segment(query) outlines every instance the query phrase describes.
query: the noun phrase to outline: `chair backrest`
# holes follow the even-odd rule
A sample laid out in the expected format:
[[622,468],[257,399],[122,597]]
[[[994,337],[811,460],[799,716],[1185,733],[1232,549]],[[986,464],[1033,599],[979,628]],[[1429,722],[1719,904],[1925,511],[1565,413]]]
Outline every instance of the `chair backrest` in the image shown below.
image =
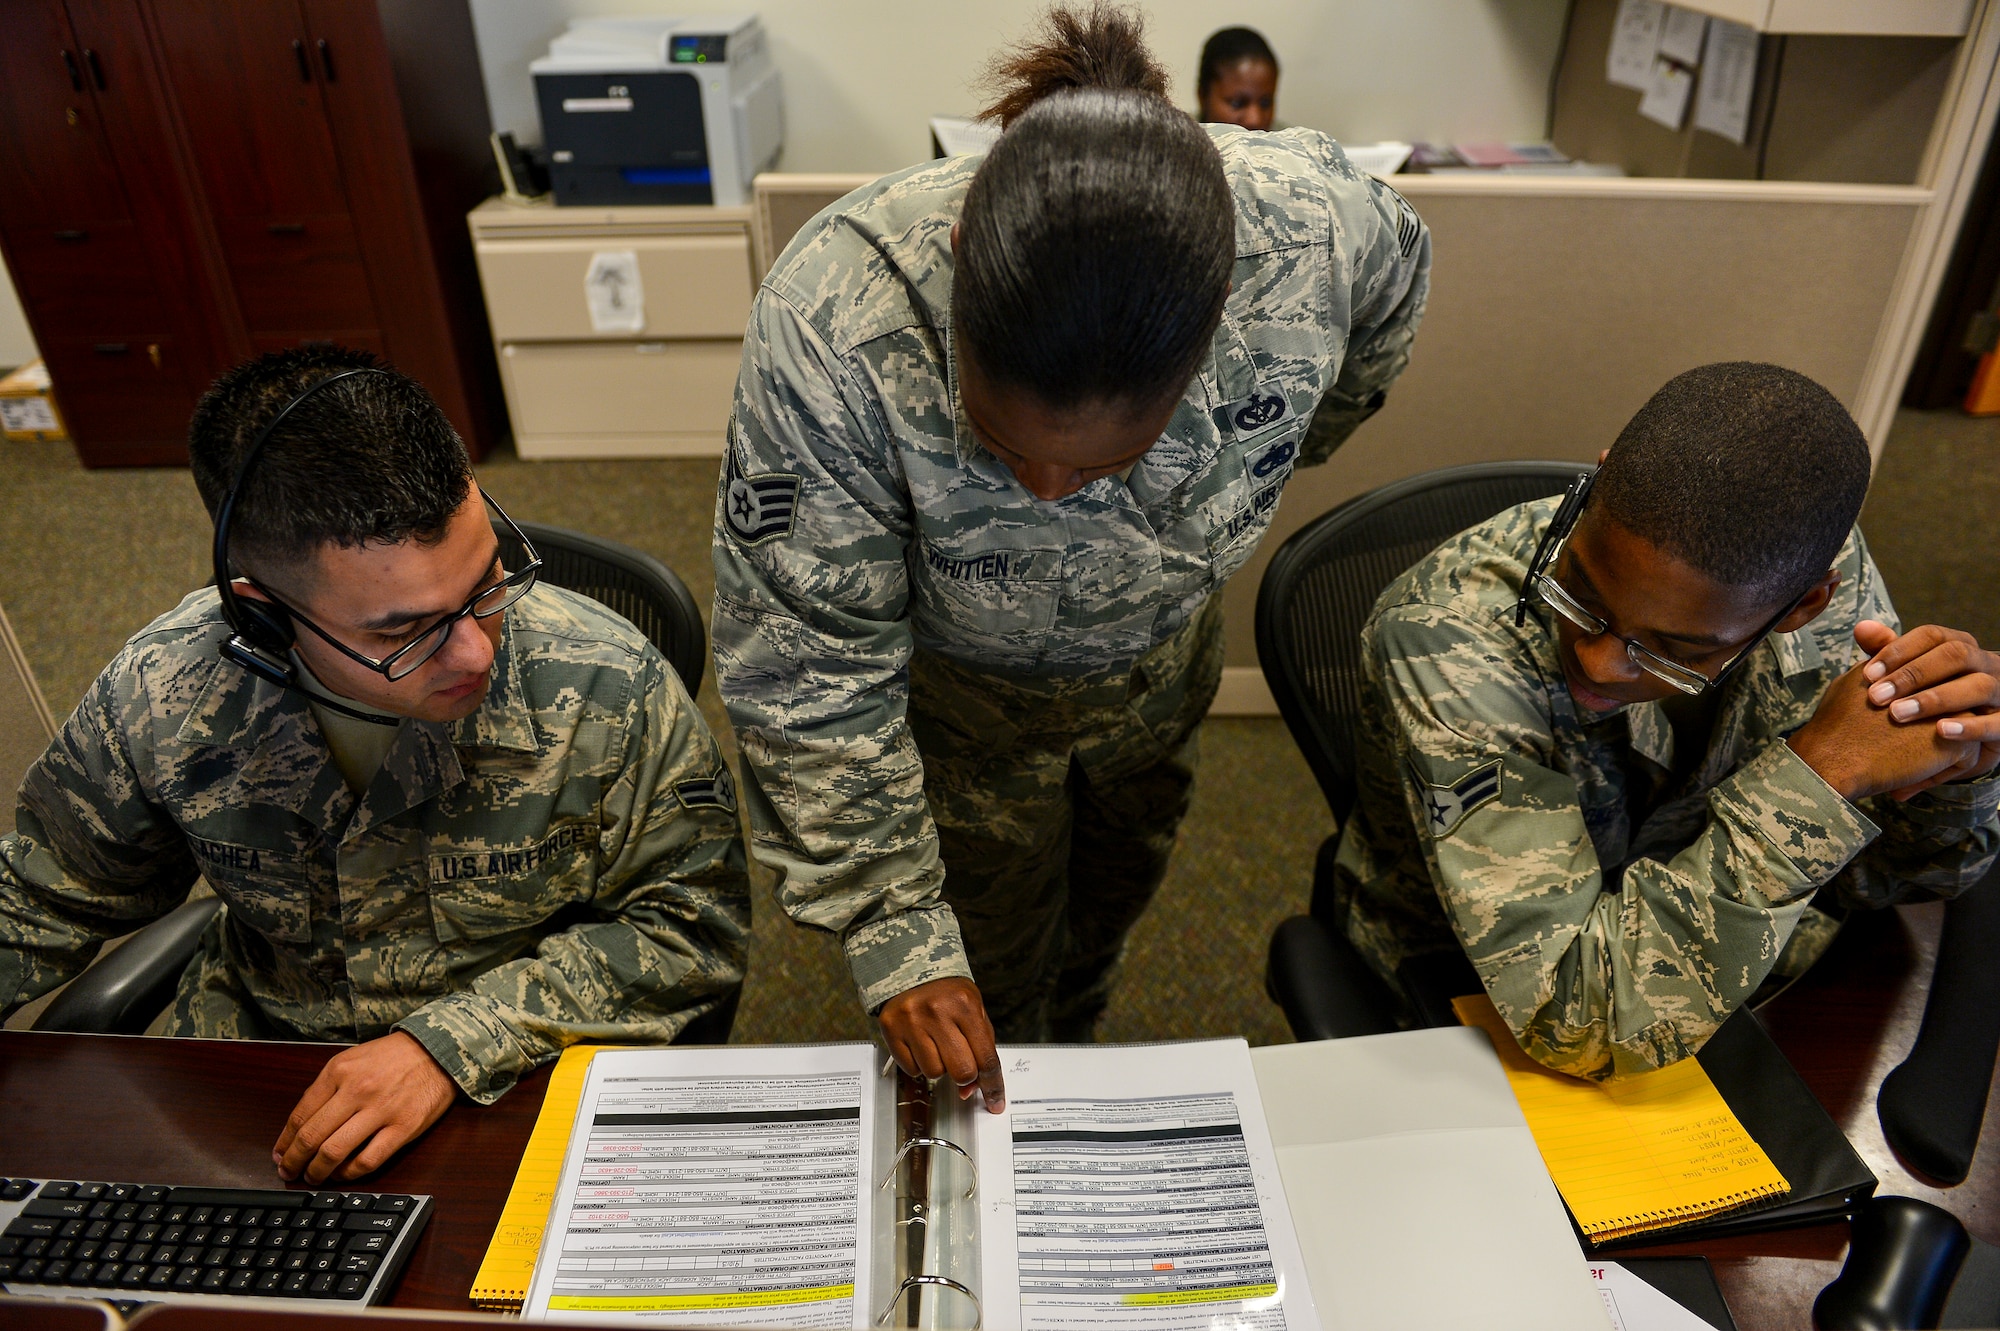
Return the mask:
[[1574,462],[1524,461],[1476,464],[1440,470],[1394,482],[1346,502],[1297,532],[1276,552],[1260,584],[1256,616],[1256,637],[1261,667],[1283,717],[1319,781],[1337,821],[1344,821],[1355,800],[1353,750],[1356,717],[1361,703],[1360,631],[1386,585],[1448,538],[1514,505],[1560,493],[1585,466]]
[[850,192],[879,178],[875,175],[822,173],[761,173],[753,179],[752,241],[754,277],[759,283],[800,229],[816,214]]
[[[541,579],[597,601],[633,623],[659,650],[679,676],[691,696],[698,691],[707,659],[706,635],[701,612],[684,583],[662,562],[629,546],[561,528],[524,522],[519,524],[543,561]],[[522,554],[509,534],[500,530],[502,560],[508,567],[518,567]]]

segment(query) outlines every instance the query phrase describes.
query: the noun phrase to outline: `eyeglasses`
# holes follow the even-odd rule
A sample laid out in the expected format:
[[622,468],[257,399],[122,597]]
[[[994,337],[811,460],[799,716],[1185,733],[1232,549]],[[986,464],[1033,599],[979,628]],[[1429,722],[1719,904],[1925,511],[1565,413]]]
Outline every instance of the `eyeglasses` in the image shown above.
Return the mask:
[[1632,664],[1687,696],[1697,696],[1722,684],[1750,653],[1795,609],[1803,594],[1775,615],[1713,676],[1662,656],[1634,640],[1614,633],[1607,621],[1585,608],[1546,571],[1554,566],[1580,516],[1596,473],[1581,473],[1570,486],[1535,553],[1516,607],[1516,626],[1523,624],[1530,596],[1535,596],[1588,637],[1609,636],[1621,642]]
[[524,533],[489,494],[482,496],[524,551],[525,565],[517,571],[504,572],[500,581],[476,591],[461,608],[429,625],[422,633],[385,658],[376,659],[357,652],[261,586],[254,583],[272,603],[352,661],[395,682],[408,677],[442,649],[458,622],[468,617],[483,620],[501,614],[521,600],[535,584],[543,563]]

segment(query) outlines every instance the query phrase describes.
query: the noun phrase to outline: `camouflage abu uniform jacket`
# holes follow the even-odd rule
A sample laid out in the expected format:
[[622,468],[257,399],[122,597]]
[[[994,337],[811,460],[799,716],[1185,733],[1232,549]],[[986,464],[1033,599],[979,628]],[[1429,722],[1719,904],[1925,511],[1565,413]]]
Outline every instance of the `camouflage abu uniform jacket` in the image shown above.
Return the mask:
[[1406,362],[1427,289],[1429,233],[1396,193],[1356,171],[1332,141],[1313,131],[1253,134],[1213,131],[1237,200],[1238,254],[1223,324],[1166,432],[1126,477],[1108,476],[1053,504],[1033,498],[974,438],[959,406],[950,336],[951,230],[980,157],[957,157],[893,175],[843,199],[809,223],[770,272],[753,306],[716,512],[714,637],[719,687],[742,740],[754,853],[779,873],[778,898],[795,920],[839,933],[868,1010],[920,982],[968,974],[955,920],[938,896],[943,874],[906,711],[912,647],[1012,676],[1074,678],[1116,675],[1185,625],[1259,543],[1294,464],[1321,462],[1377,405]]
[[1865,617],[1896,625],[1895,613],[1857,529],[1837,559],[1842,580],[1825,612],[1805,628],[1758,646],[1724,687],[1705,754],[1681,785],[1671,785],[1675,734],[1658,703],[1633,706],[1591,722],[1574,707],[1563,681],[1549,612],[1538,604],[1518,630],[1512,613],[1533,552],[1558,500],[1519,506],[1450,540],[1387,588],[1363,632],[1364,687],[1357,747],[1359,801],[1339,845],[1337,881],[1351,939],[1387,974],[1408,954],[1462,946],[1511,1030],[1539,1063],[1581,1076],[1604,1077],[1665,1065],[1695,1052],[1768,974],[1816,890],[1831,882],[1841,905],[1882,906],[1917,888],[1949,896],[1979,880],[1995,853],[2000,779],[1942,785],[1901,805],[1884,797],[1849,804],[1782,742],[1812,716],[1827,686],[1861,659],[1851,631]]
[[585,598],[542,585],[507,612],[488,697],[473,715],[450,725],[406,721],[365,798],[350,793],[304,700],[253,678],[216,655],[225,631],[213,592],[198,592],[134,637],[101,676],[21,787],[17,832],[0,840],[0,1006],[16,1007],[79,971],[101,942],[165,914],[203,875],[227,904],[182,982],[170,1034],[360,1041],[407,1030],[476,1101],[492,1102],[524,1073],[576,1040],[666,1042],[740,982],[746,954],[748,887],[730,785],[713,739],[669,667],[633,627]]

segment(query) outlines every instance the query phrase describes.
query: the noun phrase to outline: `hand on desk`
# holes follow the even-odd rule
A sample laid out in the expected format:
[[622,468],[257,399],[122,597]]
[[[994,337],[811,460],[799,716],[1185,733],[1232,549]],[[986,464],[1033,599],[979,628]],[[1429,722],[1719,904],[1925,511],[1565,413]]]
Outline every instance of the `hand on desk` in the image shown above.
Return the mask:
[[430,1128],[452,1103],[459,1089],[417,1040],[401,1031],[347,1049],[331,1058],[294,1108],[272,1152],[282,1178],[315,1184],[356,1179],[380,1167],[392,1154]]
[[976,984],[961,978],[946,978],[922,984],[894,997],[880,1009],[879,1016],[889,1050],[906,1073],[932,1078],[949,1075],[963,1100],[978,1088],[989,1112],[1000,1113],[1005,1107],[1004,1083],[993,1031]]

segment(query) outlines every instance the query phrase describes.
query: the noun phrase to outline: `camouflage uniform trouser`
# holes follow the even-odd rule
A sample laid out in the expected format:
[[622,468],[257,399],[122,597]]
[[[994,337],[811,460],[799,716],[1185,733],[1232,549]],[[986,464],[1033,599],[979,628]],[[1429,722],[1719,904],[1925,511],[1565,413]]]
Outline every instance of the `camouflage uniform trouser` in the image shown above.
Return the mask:
[[1177,634],[1150,650],[1128,673],[1109,679],[1037,679],[997,675],[923,652],[912,663],[909,720],[924,762],[926,796],[940,835],[945,900],[954,908],[989,1015],[1002,1041],[1087,1040],[1106,1005],[1128,933],[1162,882],[1180,821],[1187,811],[1197,754],[1197,729],[1217,690],[1223,659],[1221,600],[1218,595]]

